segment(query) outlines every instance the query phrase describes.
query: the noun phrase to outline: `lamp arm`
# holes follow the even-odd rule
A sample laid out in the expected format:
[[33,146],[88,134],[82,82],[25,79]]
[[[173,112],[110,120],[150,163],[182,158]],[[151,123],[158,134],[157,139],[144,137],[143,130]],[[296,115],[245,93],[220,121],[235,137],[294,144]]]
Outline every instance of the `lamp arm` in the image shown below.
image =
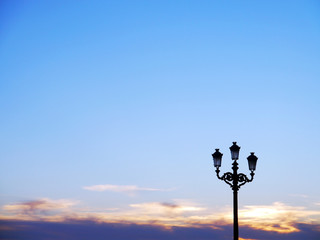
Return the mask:
[[251,176],[250,180],[245,174],[241,173],[237,175],[238,181],[238,183],[241,183],[238,185],[238,189],[240,189],[240,187],[247,183],[252,182],[254,178],[254,174],[255,175],[253,171],[252,170],[250,174]]
[[232,189],[233,187],[232,183],[233,181],[233,174],[231,172],[227,172],[225,173],[220,177],[219,175],[220,171],[218,167],[217,166],[216,172],[216,176],[217,174],[218,179],[222,180],[228,184]]

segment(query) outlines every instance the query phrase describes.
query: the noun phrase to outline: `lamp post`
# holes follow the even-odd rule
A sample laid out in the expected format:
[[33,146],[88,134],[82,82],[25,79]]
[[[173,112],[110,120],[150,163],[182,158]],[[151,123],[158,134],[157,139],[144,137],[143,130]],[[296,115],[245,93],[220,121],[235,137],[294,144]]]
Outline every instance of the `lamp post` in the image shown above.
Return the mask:
[[238,215],[238,191],[240,187],[249,182],[252,182],[254,177],[254,172],[256,168],[256,163],[258,158],[255,156],[253,151],[247,158],[251,177],[250,180],[245,174],[241,173],[238,174],[238,165],[237,161],[239,156],[240,147],[234,141],[233,144],[230,148],[231,154],[231,158],[233,161],[232,165],[233,173],[229,172],[224,173],[221,177],[219,174],[220,172],[219,168],[221,167],[222,156],[223,154],[218,150],[220,149],[215,149],[215,152],[212,154],[214,165],[218,179],[222,180],[228,184],[232,188],[233,192],[233,207],[234,229],[234,240],[239,240]]

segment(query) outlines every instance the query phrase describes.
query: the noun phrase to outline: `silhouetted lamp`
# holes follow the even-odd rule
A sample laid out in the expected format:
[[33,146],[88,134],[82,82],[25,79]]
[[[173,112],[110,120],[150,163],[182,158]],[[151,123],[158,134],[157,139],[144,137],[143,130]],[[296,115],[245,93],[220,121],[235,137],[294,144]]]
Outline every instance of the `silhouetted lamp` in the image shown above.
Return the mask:
[[233,145],[229,148],[231,152],[231,159],[234,160],[232,164],[232,168],[233,172],[227,172],[220,176],[220,170],[222,159],[222,154],[219,149],[215,149],[215,152],[212,154],[216,175],[218,179],[222,180],[230,186],[233,191],[233,213],[234,225],[233,223],[234,240],[238,240],[239,238],[238,212],[238,192],[241,186],[247,183],[252,182],[255,174],[254,172],[256,168],[257,158],[252,151],[251,155],[247,158],[250,172],[250,178],[242,173],[238,173],[238,163],[240,147],[238,146],[236,142],[233,142]]
[[219,149],[215,149],[216,153],[215,151],[212,155],[214,163],[214,167],[219,168],[221,166],[221,162],[223,154],[219,152]]
[[256,167],[257,159],[258,159],[254,154],[254,152],[251,152],[251,156],[250,154],[247,159],[248,161],[249,170],[254,171],[255,171]]
[[232,160],[238,160],[239,156],[240,147],[235,143],[237,142],[233,142],[233,145],[229,148],[231,152],[231,156]]

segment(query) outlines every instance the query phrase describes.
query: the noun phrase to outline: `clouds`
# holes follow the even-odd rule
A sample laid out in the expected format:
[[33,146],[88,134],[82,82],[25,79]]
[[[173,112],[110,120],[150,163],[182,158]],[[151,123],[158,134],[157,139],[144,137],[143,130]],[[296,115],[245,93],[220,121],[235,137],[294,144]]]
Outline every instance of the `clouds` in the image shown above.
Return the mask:
[[[129,204],[127,208],[111,209],[101,209],[81,208],[78,201],[63,199],[54,200],[46,198],[36,200],[9,204],[3,206],[0,216],[0,239],[45,239],[60,240],[66,239],[70,240],[77,239],[102,239],[125,240],[129,238],[133,240],[143,239],[166,240],[202,240],[217,239],[224,240],[232,238],[232,209],[213,210],[207,207],[189,200],[178,199],[166,202],[146,202]],[[245,206],[239,210],[239,219],[241,240],[267,240],[276,239],[289,240],[307,239],[316,240],[320,234],[320,211],[311,210],[304,207],[287,205],[280,202],[276,202],[270,205],[255,205]]]
[[69,214],[72,212],[71,208],[76,205],[79,201],[68,200],[66,199],[54,200],[46,198],[38,199],[39,200],[21,202],[17,203],[4,205],[2,208],[6,214],[0,214],[0,219],[11,219],[28,220],[35,221],[33,220],[54,221],[62,221],[65,215]]
[[246,206],[239,211],[239,215],[241,223],[252,227],[258,229],[262,229],[268,231],[273,231],[281,233],[298,232],[300,231],[294,223],[304,223],[309,224],[315,222],[320,223],[320,211],[306,209],[306,207],[296,206],[289,206],[280,202],[276,202],[271,205],[250,206]]
[[[168,202],[146,202],[129,204],[126,208],[116,209],[102,209],[80,208],[77,201],[65,199],[56,200],[46,199],[41,199],[37,200],[4,205],[0,215],[0,220],[18,220],[31,221],[54,222],[79,221],[90,221],[102,223],[113,223],[118,224],[123,223],[141,225],[159,226],[168,229],[172,229],[177,227],[198,228],[205,228],[220,229],[232,223],[232,213],[231,209],[213,210],[192,201],[178,199]],[[308,224],[306,225],[320,224],[320,211],[298,206],[290,206],[280,202],[276,202],[270,205],[259,205],[245,206],[239,209],[239,222],[241,226],[246,226],[251,229],[282,234],[297,233],[301,231],[298,224]]]
[[10,212],[17,212],[21,211],[22,213],[29,214],[33,214],[38,211],[45,212],[43,211],[62,209],[66,209],[76,204],[78,202],[74,201],[62,199],[60,200],[52,200],[45,198],[43,199],[38,199],[40,200],[21,202],[23,203],[9,204],[4,206],[3,209],[6,210]]
[[[155,225],[140,225],[124,223],[111,224],[109,223],[97,223],[96,221],[84,220],[69,220],[66,222],[16,221],[8,221],[0,220],[0,226],[2,226],[0,234],[0,239],[15,240],[31,239],[36,240],[48,239],[55,240],[85,240],[89,239],[102,240],[106,239],[119,240],[125,240],[129,239],[134,240],[148,239],[159,240],[209,240],[214,239],[225,240],[232,239],[232,224],[223,225],[218,229],[206,227],[175,227],[169,230]],[[272,240],[276,239],[287,240],[299,240],[303,239],[314,240],[318,240],[320,232],[317,230],[320,226],[316,225],[298,224],[297,227],[302,231],[285,234],[274,232],[270,232],[252,228],[247,226],[240,226],[240,240]]]
[[[8,227],[0,233],[0,239],[13,239],[18,240],[29,239],[38,240],[42,239],[61,240],[79,240],[90,239],[101,240],[105,239],[120,240],[125,240],[129,239],[136,240],[146,239],[161,240],[195,240],[193,239],[202,240],[217,239],[226,240],[231,238],[232,231],[230,227],[228,226],[220,230],[215,230],[208,228],[198,229],[200,228],[182,228],[178,227],[169,230],[158,226],[129,224],[121,223],[115,224],[103,223],[99,223],[92,221],[69,221],[66,223],[41,222],[33,221],[35,222],[7,221],[0,221],[0,225]],[[55,228],[55,232],[51,230]]]
[[153,188],[139,187],[135,185],[116,185],[107,184],[103,185],[98,185],[88,186],[84,186],[83,189],[91,191],[96,191],[100,192],[107,191],[124,193],[129,195],[133,195],[139,192],[144,191],[149,191],[153,192],[158,191],[169,191],[172,189],[161,189]]
[[43,199],[38,199],[40,200],[28,201],[5,205],[2,208],[0,219],[9,219],[35,221],[53,221],[62,222],[70,219],[77,220],[93,220],[99,222],[115,223],[126,222],[137,224],[154,224],[166,227],[190,225],[188,218],[192,218],[195,213],[203,211],[205,209],[190,201],[181,200],[177,200],[170,202],[150,202],[129,204],[126,209],[100,209],[80,208],[77,201],[63,199],[59,200]]
[[181,214],[191,212],[197,212],[205,210],[205,208],[195,206],[194,203],[188,202],[183,202],[177,203],[180,200],[176,200],[176,203],[158,202],[145,203],[139,204],[131,204],[130,206],[134,208],[139,210],[142,213],[147,214],[151,213],[152,214],[158,213],[161,214],[169,212],[172,213],[177,214]]

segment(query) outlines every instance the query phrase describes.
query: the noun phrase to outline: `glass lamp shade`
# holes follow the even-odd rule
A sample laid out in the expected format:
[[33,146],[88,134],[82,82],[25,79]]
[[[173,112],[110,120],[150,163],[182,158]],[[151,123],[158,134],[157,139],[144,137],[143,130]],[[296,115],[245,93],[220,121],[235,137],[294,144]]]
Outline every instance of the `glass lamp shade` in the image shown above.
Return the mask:
[[214,149],[217,151],[212,154],[214,165],[214,167],[220,167],[221,165],[222,156],[223,154],[219,152],[219,149]]
[[237,142],[233,142],[233,145],[229,148],[231,152],[231,156],[232,160],[238,160],[239,156],[240,147],[235,143]]
[[256,164],[258,159],[254,154],[254,152],[251,152],[251,156],[250,154],[248,158],[247,157],[249,169],[251,171],[255,171],[256,169]]

